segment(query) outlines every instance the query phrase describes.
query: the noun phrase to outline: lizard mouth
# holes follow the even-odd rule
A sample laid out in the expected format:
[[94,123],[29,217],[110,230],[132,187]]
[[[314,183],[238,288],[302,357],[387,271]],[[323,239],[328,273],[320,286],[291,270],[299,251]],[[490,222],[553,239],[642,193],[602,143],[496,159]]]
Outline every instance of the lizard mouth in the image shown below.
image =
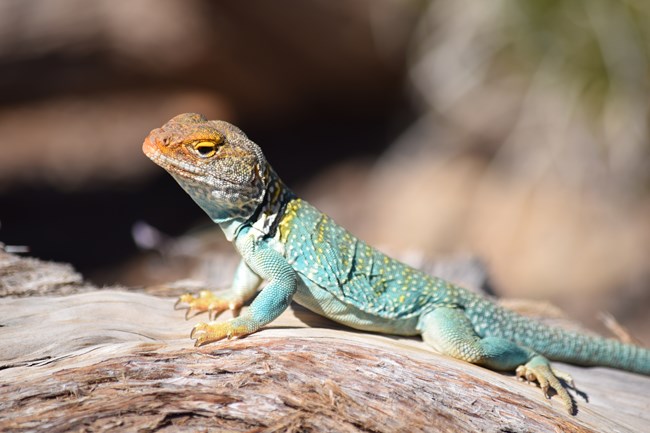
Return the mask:
[[169,170],[181,176],[191,179],[196,179],[196,177],[205,174],[199,168],[191,164],[173,158],[166,155],[158,148],[154,142],[153,142],[148,138],[143,141],[142,149],[146,156],[150,158],[154,162],[166,170]]

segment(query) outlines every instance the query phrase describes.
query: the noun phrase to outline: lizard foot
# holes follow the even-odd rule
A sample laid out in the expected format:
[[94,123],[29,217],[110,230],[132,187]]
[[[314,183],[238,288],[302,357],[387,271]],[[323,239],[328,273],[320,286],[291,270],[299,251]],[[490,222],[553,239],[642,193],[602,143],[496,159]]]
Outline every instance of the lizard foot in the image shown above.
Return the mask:
[[520,365],[516,370],[516,376],[522,380],[529,382],[537,381],[546,398],[551,398],[549,394],[549,388],[554,389],[555,393],[560,397],[568,411],[573,416],[576,412],[575,403],[565,387],[560,381],[561,379],[573,388],[574,384],[572,377],[568,374],[555,369],[550,364],[547,359],[541,356],[537,355],[524,365]]
[[188,319],[193,316],[208,311],[209,321],[215,318],[224,311],[231,310],[234,318],[238,316],[241,310],[243,304],[243,300],[226,292],[218,296],[214,292],[207,290],[201,290],[197,297],[189,293],[180,296],[174,306],[175,310],[186,309],[185,318]]
[[195,340],[195,347],[197,347],[213,342],[221,340],[225,338],[229,339],[250,334],[251,332],[247,326],[243,325],[235,325],[232,320],[222,322],[208,322],[210,323],[201,322],[195,325],[190,334],[190,338]]

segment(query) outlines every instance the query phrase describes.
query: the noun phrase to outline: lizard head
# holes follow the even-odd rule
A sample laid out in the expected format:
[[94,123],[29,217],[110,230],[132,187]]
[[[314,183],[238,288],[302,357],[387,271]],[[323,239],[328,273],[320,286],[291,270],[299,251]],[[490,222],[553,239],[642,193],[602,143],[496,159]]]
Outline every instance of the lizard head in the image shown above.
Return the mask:
[[199,206],[216,222],[249,218],[262,202],[268,182],[270,170],[261,149],[238,128],[224,121],[209,121],[202,115],[191,113],[177,115],[160,128],[153,130],[144,140],[143,151],[150,159],[170,173]]

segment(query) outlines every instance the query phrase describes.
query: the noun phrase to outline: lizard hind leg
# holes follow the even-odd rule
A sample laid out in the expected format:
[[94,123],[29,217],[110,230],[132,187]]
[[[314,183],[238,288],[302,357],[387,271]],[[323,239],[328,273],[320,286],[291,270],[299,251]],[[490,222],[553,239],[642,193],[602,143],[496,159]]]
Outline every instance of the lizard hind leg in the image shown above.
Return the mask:
[[452,307],[439,307],[423,315],[419,320],[418,327],[424,341],[435,349],[449,356],[489,368],[494,370],[509,371],[516,371],[517,376],[528,381],[537,381],[544,392],[545,396],[549,397],[548,389],[553,388],[563,402],[570,414],[575,414],[575,403],[559,379],[566,381],[569,385],[574,386],[570,376],[553,369],[547,359],[533,351],[504,338],[496,337],[480,337],[476,332],[472,323],[462,310]]

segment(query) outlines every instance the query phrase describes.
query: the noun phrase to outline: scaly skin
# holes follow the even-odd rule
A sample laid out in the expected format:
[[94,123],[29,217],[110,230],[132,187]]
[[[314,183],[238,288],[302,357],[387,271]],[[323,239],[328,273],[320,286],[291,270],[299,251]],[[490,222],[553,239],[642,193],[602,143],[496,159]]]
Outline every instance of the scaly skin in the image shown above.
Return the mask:
[[[282,182],[267,162],[260,148],[239,129],[223,121],[209,121],[199,114],[182,114],[150,133],[143,143],[144,154],[170,173],[234,244],[242,258],[229,291],[218,295],[205,290],[196,297],[188,293],[178,300],[192,313],[208,312],[210,317],[230,308],[236,318],[223,322],[198,323],[190,333],[197,346],[223,339],[247,335],[270,323],[288,307],[292,299],[317,313],[354,328],[399,335],[422,335],[425,342],[447,355],[496,370],[516,371],[517,376],[528,381],[537,381],[547,397],[552,387],[572,414],[577,409],[565,386],[573,387],[571,377],[552,368],[548,359],[583,365],[600,365],[650,375],[650,350],[616,341],[550,327],[501,308],[488,299],[412,268],[384,255],[353,236],[311,205],[295,196]],[[263,279],[269,282],[243,314],[239,315],[242,304],[255,294]]]

